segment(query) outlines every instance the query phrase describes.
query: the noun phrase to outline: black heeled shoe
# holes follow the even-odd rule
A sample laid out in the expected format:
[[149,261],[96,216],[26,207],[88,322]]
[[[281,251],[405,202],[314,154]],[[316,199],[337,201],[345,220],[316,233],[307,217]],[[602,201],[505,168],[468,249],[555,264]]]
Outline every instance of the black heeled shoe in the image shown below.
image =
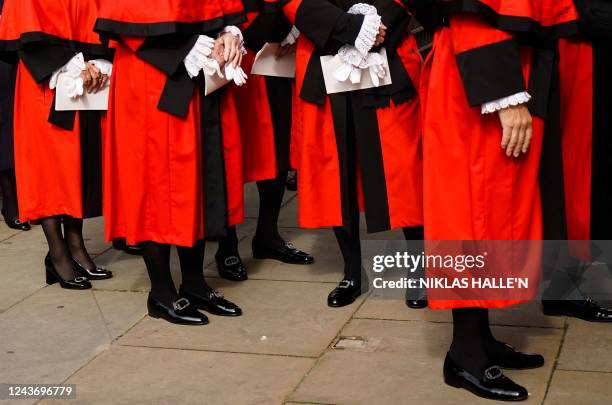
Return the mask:
[[590,322],[612,322],[612,309],[606,308],[601,305],[590,298],[578,301],[574,300],[546,300],[542,301],[542,305],[543,313],[548,316],[566,316],[581,319]]
[[242,315],[242,309],[235,304],[225,299],[221,293],[209,287],[208,287],[205,295],[198,295],[187,292],[181,284],[179,291],[179,295],[187,299],[197,308],[208,312],[214,315],[236,317]]
[[75,258],[71,259],[74,261],[78,273],[90,280],[102,280],[109,279],[113,277],[113,272],[109,271],[104,268],[96,266],[94,270],[89,270],[80,264]]
[[543,366],[545,362],[544,357],[538,354],[525,353],[518,351],[511,346],[502,342],[496,342],[493,351],[491,347],[487,349],[487,355],[491,363],[496,365],[503,369],[514,370],[525,370],[538,368]]
[[315,260],[313,256],[296,248],[291,242],[285,242],[279,247],[270,248],[260,243],[254,238],[252,244],[253,257],[256,259],[271,259],[280,261],[287,264],[306,265],[313,264]]
[[405,302],[408,307],[412,309],[423,309],[428,307],[427,293],[426,290],[420,290],[415,292],[413,291],[407,290]]
[[55,267],[48,253],[44,261],[46,272],[46,284],[51,285],[59,282],[62,289],[84,290],[93,288],[90,282],[86,277],[79,276],[75,268],[76,277],[70,280],[65,280],[60,276]]
[[502,370],[496,366],[489,367],[483,371],[481,375],[476,376],[467,371],[457,364],[451,359],[448,353],[444,363],[443,371],[445,384],[457,388],[462,388],[467,390],[478,396],[483,398],[501,401],[525,401],[528,397],[528,391],[523,387],[515,383],[503,374]]
[[3,212],[2,215],[4,219],[7,226],[12,229],[17,230],[23,231],[27,231],[31,230],[31,225],[27,222],[22,222],[17,218],[11,218],[7,217]]
[[181,298],[175,301],[169,306],[155,299],[149,295],[147,302],[148,315],[153,318],[160,318],[174,324],[187,325],[207,325],[209,322],[208,318],[197,310],[187,299]]
[[248,279],[248,276],[246,268],[243,264],[240,257],[234,255],[226,257],[222,257],[218,252],[215,256],[215,260],[217,267],[218,272],[220,277],[232,281],[244,281]]
[[138,245],[128,245],[125,240],[126,239],[115,239],[117,240],[113,240],[112,245],[113,249],[118,250],[120,250],[130,255],[139,256],[143,255],[142,254],[142,248]]
[[328,306],[337,308],[347,306],[353,303],[362,293],[360,284],[348,279],[343,279],[338,285],[328,296]]

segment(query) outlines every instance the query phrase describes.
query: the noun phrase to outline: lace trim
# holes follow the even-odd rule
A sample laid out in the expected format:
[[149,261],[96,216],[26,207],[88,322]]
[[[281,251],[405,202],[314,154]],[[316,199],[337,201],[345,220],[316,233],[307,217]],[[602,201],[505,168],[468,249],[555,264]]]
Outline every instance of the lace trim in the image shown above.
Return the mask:
[[199,75],[200,71],[204,71],[205,75],[211,76],[216,73],[221,77],[223,77],[220,67],[217,61],[210,57],[214,48],[215,40],[212,38],[204,35],[200,35],[195,45],[184,60],[185,67],[191,79]]
[[525,92],[521,92],[508,97],[503,98],[490,102],[483,104],[481,108],[481,114],[488,114],[496,112],[507,108],[511,106],[516,106],[524,104],[530,101],[531,97],[529,93]]
[[82,71],[86,69],[86,64],[82,53],[78,53],[65,65],[53,73],[49,82],[49,88],[52,90],[57,88],[60,74],[66,74],[68,78],[65,83],[66,87],[62,90],[71,98],[76,98],[84,94],[84,82],[80,75],[81,75]]
[[355,46],[365,57],[374,45],[382,22],[381,17],[379,16],[375,7],[371,5],[363,3],[359,3],[352,6],[348,11],[349,14],[360,14],[365,16],[362,26],[355,42]]

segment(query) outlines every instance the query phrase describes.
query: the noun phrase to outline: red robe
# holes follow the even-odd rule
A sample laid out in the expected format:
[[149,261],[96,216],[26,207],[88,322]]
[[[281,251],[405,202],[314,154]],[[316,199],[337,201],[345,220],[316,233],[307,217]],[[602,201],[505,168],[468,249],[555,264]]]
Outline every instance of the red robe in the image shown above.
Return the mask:
[[[0,27],[0,51],[6,56],[20,54],[16,85],[14,119],[15,162],[20,216],[21,221],[32,221],[49,216],[66,215],[79,218],[101,215],[100,144],[101,140],[100,123],[100,113],[63,113],[54,115],[59,121],[50,118],[55,92],[49,89],[49,79],[53,72],[62,67],[78,52],[83,52],[86,59],[108,58],[107,51],[101,44],[99,38],[92,30],[97,12],[97,0],[68,0],[60,2],[50,2],[39,0],[5,0]],[[87,120],[89,125],[80,126],[82,120]]]
[[[509,243],[487,244],[486,241],[535,241],[542,239],[542,218],[538,176],[543,137],[544,121],[537,114],[539,105],[548,105],[530,80],[534,50],[518,44],[515,32],[536,36],[554,35],[575,29],[576,12],[571,1],[548,0],[544,1],[459,1],[441,2],[446,8],[449,24],[437,30],[432,53],[426,65],[423,85],[427,90],[425,113],[424,143],[425,225],[426,239],[436,241],[485,241],[470,245],[479,255],[488,250],[490,269],[500,276],[529,277],[530,283],[537,284],[540,271],[540,247],[538,243],[518,243],[519,249],[506,251],[514,246]],[[534,110],[533,139],[528,154],[519,158],[508,158],[501,146],[502,131],[498,114],[481,115],[481,104],[528,90],[533,98],[530,107]],[[453,297],[445,291],[430,291],[430,307],[436,309],[463,307],[502,307],[528,299],[536,292],[533,287],[523,296],[512,300],[509,294],[467,295]],[[449,254],[466,254],[459,244],[447,244]]]
[[220,237],[228,226],[242,222],[243,212],[241,146],[234,102],[223,89],[205,97],[201,93],[200,78],[190,81],[182,62],[200,33],[215,37],[224,26],[241,23],[244,19],[240,1],[218,0],[203,2],[194,0],[154,1],[107,1],[102,5],[96,31],[112,39],[116,52],[109,112],[109,128],[104,148],[105,176],[104,186],[105,192],[106,239],[126,238],[129,243],[148,241],[189,247],[205,237]]
[[298,172],[299,226],[310,228],[346,225],[347,210],[344,202],[346,171],[342,163],[345,159],[340,133],[335,131],[332,99],[361,97],[368,106],[356,114],[360,120],[355,128],[358,133],[359,199],[365,213],[369,232],[422,225],[422,168],[420,102],[415,86],[419,83],[421,60],[415,39],[404,34],[409,16],[404,6],[393,0],[371,1],[381,14],[383,22],[399,35],[397,41],[387,46],[396,74],[393,78],[394,85],[382,87],[372,92],[364,91],[352,96],[337,95],[327,96],[324,86],[315,74],[309,76],[309,61],[313,60],[312,66],[316,66],[319,55],[327,53],[324,49],[332,36],[335,25],[344,12],[326,0],[308,1],[292,0],[284,6],[286,14],[302,33],[298,40],[296,90],[300,95],[294,115],[295,123],[298,127],[294,140],[296,157],[292,159]]

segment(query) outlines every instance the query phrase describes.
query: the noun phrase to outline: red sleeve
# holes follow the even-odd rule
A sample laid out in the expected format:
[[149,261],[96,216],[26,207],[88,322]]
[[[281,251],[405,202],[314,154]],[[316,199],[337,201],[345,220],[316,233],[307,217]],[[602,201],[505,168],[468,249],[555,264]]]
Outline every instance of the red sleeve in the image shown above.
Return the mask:
[[476,16],[465,14],[450,16],[450,30],[457,63],[470,105],[476,106],[525,91],[526,87],[520,57],[519,45],[513,36],[507,32],[492,27]]

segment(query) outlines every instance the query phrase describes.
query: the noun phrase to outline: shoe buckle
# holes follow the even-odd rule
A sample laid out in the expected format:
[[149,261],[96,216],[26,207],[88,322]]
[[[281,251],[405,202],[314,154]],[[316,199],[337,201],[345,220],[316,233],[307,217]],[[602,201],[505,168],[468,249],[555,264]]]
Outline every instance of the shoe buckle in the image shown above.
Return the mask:
[[285,242],[285,247],[288,249],[293,250],[297,250],[293,244],[292,242]]
[[190,302],[185,298],[181,298],[179,299],[173,303],[173,308],[176,312],[180,312],[184,310],[190,306]]
[[74,277],[74,282],[78,283],[82,283],[83,282],[88,281],[88,278],[84,277],[76,277],[75,279]]
[[217,290],[212,290],[211,295],[211,297],[219,299],[223,299],[224,297],[223,293]]
[[224,264],[227,266],[233,266],[239,264],[240,260],[238,257],[234,256],[229,256],[231,257],[227,257],[224,261]]
[[497,366],[491,366],[484,371],[484,376],[489,380],[495,380],[500,378],[504,375],[503,374],[502,370]]
[[353,286],[353,281],[349,280],[343,280],[339,282],[338,288],[349,288]]

